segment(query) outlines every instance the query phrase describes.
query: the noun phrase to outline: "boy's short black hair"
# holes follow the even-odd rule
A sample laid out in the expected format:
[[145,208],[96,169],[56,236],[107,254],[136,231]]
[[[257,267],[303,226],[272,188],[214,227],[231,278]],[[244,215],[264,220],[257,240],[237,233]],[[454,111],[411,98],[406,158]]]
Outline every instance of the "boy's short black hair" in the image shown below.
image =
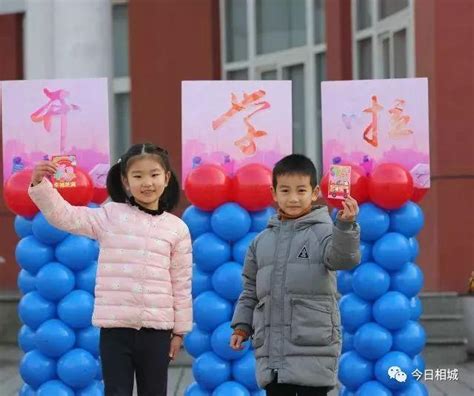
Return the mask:
[[303,155],[299,154],[292,154],[283,158],[275,164],[272,174],[272,178],[273,188],[276,189],[277,185],[277,177],[282,175],[289,174],[294,174],[306,176],[310,176],[310,184],[313,189],[317,186],[318,182],[317,177],[317,171],[315,166],[311,160],[307,157]]

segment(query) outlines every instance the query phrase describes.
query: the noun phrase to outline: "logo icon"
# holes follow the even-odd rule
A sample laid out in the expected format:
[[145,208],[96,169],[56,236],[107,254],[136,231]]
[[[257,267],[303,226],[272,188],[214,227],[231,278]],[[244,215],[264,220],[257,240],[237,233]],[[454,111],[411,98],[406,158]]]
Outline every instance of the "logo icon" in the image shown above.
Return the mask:
[[299,258],[308,259],[309,257],[308,251],[307,250],[305,245],[301,250],[297,257]]
[[387,372],[390,379],[395,379],[396,381],[401,383],[406,382],[407,378],[407,377],[406,373],[402,371],[400,367],[396,366],[391,366],[388,370]]

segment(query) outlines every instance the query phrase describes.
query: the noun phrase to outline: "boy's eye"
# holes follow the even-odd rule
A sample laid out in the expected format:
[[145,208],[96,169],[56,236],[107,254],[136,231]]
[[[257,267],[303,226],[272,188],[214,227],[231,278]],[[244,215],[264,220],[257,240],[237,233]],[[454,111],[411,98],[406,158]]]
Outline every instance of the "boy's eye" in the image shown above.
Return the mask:
[[140,175],[136,175],[134,176],[133,177],[138,179],[142,177]]
[[157,173],[152,175],[154,177],[160,176],[159,175],[161,174]]

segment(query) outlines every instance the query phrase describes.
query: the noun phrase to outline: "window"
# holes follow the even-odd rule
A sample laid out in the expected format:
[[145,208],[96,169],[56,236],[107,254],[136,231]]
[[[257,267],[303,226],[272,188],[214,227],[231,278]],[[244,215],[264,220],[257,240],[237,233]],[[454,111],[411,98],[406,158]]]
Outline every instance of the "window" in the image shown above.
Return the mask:
[[353,62],[354,78],[360,79],[383,78],[400,78],[414,76],[413,11],[413,0],[353,0],[352,4],[353,16],[354,57]]
[[116,158],[128,149],[131,140],[130,109],[130,88],[129,65],[129,49],[128,44],[129,40],[128,29],[128,5],[127,1],[114,0],[112,8],[113,50],[114,78],[113,82],[114,102],[114,119],[115,133],[112,137],[111,142],[111,148],[112,158]]
[[222,74],[226,79],[233,80],[253,79],[272,80],[288,79],[292,81],[293,133],[293,152],[303,153],[312,158],[318,166],[321,162],[321,110],[320,89],[321,81],[326,80],[326,23],[325,12],[326,0],[220,0],[220,10],[222,35]]

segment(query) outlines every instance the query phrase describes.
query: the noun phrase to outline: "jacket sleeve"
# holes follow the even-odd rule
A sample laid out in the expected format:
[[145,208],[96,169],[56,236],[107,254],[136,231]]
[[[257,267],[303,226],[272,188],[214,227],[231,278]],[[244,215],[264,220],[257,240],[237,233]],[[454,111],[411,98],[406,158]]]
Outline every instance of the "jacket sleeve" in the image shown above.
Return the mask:
[[336,220],[336,224],[325,224],[323,229],[321,242],[323,263],[330,270],[346,270],[351,269],[360,263],[360,228],[358,224],[354,222],[345,222]]
[[255,251],[255,241],[253,241],[248,249],[243,269],[243,290],[239,298],[233,317],[231,325],[232,328],[240,328],[248,332],[250,336],[252,326],[254,309],[258,302],[258,299],[256,293],[256,281],[257,265]]
[[191,293],[192,263],[192,246],[190,234],[187,226],[183,224],[184,226],[177,243],[173,247],[171,255],[170,275],[172,286],[174,314],[175,318],[173,332],[177,334],[184,334],[192,329],[192,297]]
[[41,211],[49,223],[57,228],[71,233],[85,236],[93,239],[97,239],[103,228],[103,224],[106,218],[105,208],[90,208],[83,206],[73,206],[66,201],[52,185],[50,181],[45,178],[40,183],[28,189],[29,196]]

